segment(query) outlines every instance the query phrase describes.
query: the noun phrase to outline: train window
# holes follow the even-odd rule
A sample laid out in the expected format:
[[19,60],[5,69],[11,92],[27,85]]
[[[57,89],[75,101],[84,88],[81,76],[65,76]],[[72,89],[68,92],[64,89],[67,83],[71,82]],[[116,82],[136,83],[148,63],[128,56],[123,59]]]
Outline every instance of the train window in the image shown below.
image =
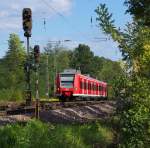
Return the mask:
[[94,85],[94,89],[96,92],[96,82]]
[[93,89],[95,92],[95,82],[93,85]]
[[98,85],[96,85],[96,91],[98,91]]
[[82,89],[84,89],[84,82],[82,82]]
[[76,75],[73,74],[62,74],[60,75],[61,81],[73,81],[74,80],[74,76]]
[[82,89],[82,81],[80,81],[80,89]]
[[104,87],[100,86],[99,87],[99,91],[102,91],[102,88]]
[[103,91],[103,86],[101,86],[101,91]]
[[91,85],[89,81],[88,84],[88,90],[91,90]]
[[86,82],[84,82],[84,89],[88,89],[86,87]]
[[86,88],[88,91],[88,80],[86,83]]
[[61,86],[65,88],[72,88],[73,86],[73,81],[61,81]]
[[74,74],[61,74],[60,77],[61,83],[61,87],[68,88],[73,88],[74,76]]

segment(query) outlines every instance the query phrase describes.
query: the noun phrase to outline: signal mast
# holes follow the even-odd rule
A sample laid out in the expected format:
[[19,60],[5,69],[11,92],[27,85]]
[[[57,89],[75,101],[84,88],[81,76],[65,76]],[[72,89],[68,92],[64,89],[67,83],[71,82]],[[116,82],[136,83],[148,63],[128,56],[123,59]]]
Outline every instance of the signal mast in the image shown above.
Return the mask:
[[31,37],[32,23],[32,12],[30,8],[24,8],[22,13],[23,25],[24,35],[27,39],[27,57],[25,66],[26,78],[26,84],[27,82],[26,89],[26,105],[31,105],[31,97],[32,99],[31,88],[30,74],[31,68],[30,58],[29,45],[29,38]]

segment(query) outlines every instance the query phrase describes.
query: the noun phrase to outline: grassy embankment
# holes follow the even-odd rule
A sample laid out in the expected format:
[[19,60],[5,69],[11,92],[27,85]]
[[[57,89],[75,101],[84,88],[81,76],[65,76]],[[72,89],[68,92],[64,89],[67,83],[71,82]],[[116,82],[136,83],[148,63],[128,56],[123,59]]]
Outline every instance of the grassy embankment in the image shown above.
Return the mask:
[[84,124],[81,125],[77,124],[67,125],[59,124],[53,125],[55,124],[46,124],[39,121],[32,120],[24,126],[22,125],[8,125],[4,127],[0,127],[0,147],[3,148],[91,148],[95,145],[104,148],[111,144],[113,141],[113,132],[111,128],[106,125],[103,124],[98,122],[94,123]]

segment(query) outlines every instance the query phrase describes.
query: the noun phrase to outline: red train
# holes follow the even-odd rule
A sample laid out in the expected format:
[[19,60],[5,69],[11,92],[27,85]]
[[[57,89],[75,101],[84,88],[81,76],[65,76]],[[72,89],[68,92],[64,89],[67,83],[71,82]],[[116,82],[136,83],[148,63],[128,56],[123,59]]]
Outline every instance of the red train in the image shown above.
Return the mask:
[[86,75],[81,74],[81,72],[77,70],[69,69],[68,70],[64,70],[64,72],[57,75],[56,82],[56,94],[60,99],[64,101],[67,100],[75,99],[79,98],[86,99],[95,99],[107,98],[107,83],[100,81],[96,79],[90,77]]

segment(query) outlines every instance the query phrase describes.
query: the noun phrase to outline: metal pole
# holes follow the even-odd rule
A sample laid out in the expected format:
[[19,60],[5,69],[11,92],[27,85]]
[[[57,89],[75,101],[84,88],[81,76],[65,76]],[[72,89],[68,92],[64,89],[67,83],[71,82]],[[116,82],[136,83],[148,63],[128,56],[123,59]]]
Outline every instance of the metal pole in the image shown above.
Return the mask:
[[58,49],[61,42],[62,41],[58,41],[57,40],[56,45],[54,49],[54,95],[55,97],[56,89],[56,84],[55,86],[57,72],[57,56],[56,49]]
[[35,86],[36,92],[36,108],[35,113],[36,119],[39,119],[39,88],[38,90],[39,86],[39,80],[38,69],[38,65],[36,65],[36,70],[35,74],[36,78]]
[[27,92],[26,101],[26,105],[31,105],[31,88],[30,75],[30,59],[29,46],[29,37],[27,37],[27,69],[26,67],[27,71],[27,90],[26,94]]
[[36,102],[35,111],[35,115],[36,119],[39,119],[39,102],[40,104],[39,99],[39,70],[40,56],[40,49],[39,45],[35,45],[34,48],[34,53],[35,67],[35,94]]
[[49,62],[49,58],[48,60],[49,57],[47,52],[46,65],[47,63],[46,68],[47,66],[46,72],[47,84],[46,88],[47,88],[46,92],[47,90],[46,95],[48,99],[49,97],[49,89],[50,91],[49,84],[49,66],[48,68]]
[[29,37],[27,37],[27,57],[29,60]]
[[56,46],[54,49],[54,83],[53,81],[54,85],[54,89],[53,96],[55,96],[55,89],[56,91],[55,85],[55,81],[56,69]]

